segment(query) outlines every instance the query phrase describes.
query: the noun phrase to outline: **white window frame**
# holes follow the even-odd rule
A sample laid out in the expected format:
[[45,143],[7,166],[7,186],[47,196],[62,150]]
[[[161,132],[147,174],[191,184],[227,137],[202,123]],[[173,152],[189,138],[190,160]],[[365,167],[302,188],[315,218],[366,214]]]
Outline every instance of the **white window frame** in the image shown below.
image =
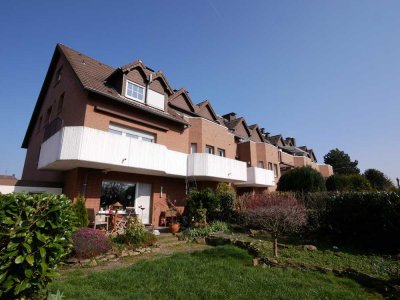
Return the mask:
[[112,123],[110,123],[108,129],[110,133],[127,137],[140,140],[146,142],[148,142],[155,143],[156,137],[156,135],[152,133],[127,127]]
[[[143,103],[145,102],[145,94],[146,92],[145,87],[131,81],[127,80],[126,81],[125,92],[125,96],[130,99]],[[143,99],[136,98],[132,96],[128,95],[128,88],[129,84],[131,84],[135,86],[139,87],[143,89]]]

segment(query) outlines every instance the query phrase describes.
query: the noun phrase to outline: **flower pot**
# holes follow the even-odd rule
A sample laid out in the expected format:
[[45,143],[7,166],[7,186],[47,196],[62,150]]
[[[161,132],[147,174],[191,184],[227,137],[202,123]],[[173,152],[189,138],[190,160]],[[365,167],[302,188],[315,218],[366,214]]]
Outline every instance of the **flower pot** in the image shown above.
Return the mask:
[[180,226],[180,224],[178,223],[173,223],[169,225],[169,229],[170,233],[174,233],[172,234],[179,232]]

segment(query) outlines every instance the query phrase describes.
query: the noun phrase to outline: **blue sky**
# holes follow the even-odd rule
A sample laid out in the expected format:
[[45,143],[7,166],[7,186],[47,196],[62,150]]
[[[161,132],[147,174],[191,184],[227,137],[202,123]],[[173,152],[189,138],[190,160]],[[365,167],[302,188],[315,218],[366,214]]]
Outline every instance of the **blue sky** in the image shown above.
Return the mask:
[[26,151],[20,148],[29,120],[56,44],[60,42],[112,66],[120,66],[137,59],[142,59],[146,65],[164,72],[174,88],[186,87],[195,103],[209,98],[219,115],[233,111],[246,118],[248,124],[257,123],[272,133],[295,137],[299,145],[306,145],[314,149],[320,162],[329,150],[337,147],[359,161],[360,169],[379,168],[393,179],[400,175],[399,149],[400,77],[400,1],[311,1],[224,1],[216,0],[194,1],[25,1],[2,1],[0,13],[0,87],[0,138],[1,144],[0,173],[21,175]]

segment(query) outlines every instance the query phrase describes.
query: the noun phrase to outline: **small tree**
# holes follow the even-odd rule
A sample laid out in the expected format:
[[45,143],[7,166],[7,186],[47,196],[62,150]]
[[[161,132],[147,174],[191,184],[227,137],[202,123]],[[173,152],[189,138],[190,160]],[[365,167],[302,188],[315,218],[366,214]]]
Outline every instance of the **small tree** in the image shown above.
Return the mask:
[[73,209],[75,213],[76,219],[76,227],[87,227],[89,223],[88,217],[88,213],[85,204],[85,198],[81,195],[79,195],[73,205]]
[[325,183],[324,179],[320,173],[310,167],[300,167],[291,170],[280,177],[277,187],[278,191],[306,192],[316,192],[325,191]]
[[370,182],[372,188],[379,191],[388,191],[394,189],[394,186],[390,179],[382,172],[378,170],[374,169],[367,169],[364,173],[365,178]]
[[231,220],[233,214],[236,198],[236,194],[234,190],[231,186],[226,183],[219,183],[216,190],[216,195],[220,204],[220,212],[221,210],[220,216],[222,220],[227,221]]
[[299,203],[294,196],[290,194],[271,193],[269,194],[246,194],[242,196],[240,200],[242,210],[248,225],[256,229],[262,229],[270,233],[273,238],[273,253],[276,258],[278,255],[278,238],[283,234],[296,231],[297,229],[306,224],[307,216],[305,206]]
[[335,174],[359,174],[360,172],[359,168],[357,167],[358,163],[358,160],[352,161],[349,155],[343,151],[342,151],[337,148],[329,151],[324,157],[324,163],[327,164],[331,165]]
[[190,221],[197,216],[197,209],[207,209],[207,219],[210,220],[216,215],[216,211],[219,207],[219,199],[214,191],[208,188],[201,190],[191,190],[187,197],[186,213]]

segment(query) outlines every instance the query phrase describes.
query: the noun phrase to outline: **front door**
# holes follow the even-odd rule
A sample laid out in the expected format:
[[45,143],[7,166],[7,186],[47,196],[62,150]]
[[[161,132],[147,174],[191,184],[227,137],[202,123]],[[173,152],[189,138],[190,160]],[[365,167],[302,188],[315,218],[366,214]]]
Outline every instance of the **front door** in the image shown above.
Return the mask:
[[135,210],[138,215],[139,220],[141,220],[143,224],[150,224],[151,197],[151,184],[143,183],[138,183],[137,195],[135,203]]

